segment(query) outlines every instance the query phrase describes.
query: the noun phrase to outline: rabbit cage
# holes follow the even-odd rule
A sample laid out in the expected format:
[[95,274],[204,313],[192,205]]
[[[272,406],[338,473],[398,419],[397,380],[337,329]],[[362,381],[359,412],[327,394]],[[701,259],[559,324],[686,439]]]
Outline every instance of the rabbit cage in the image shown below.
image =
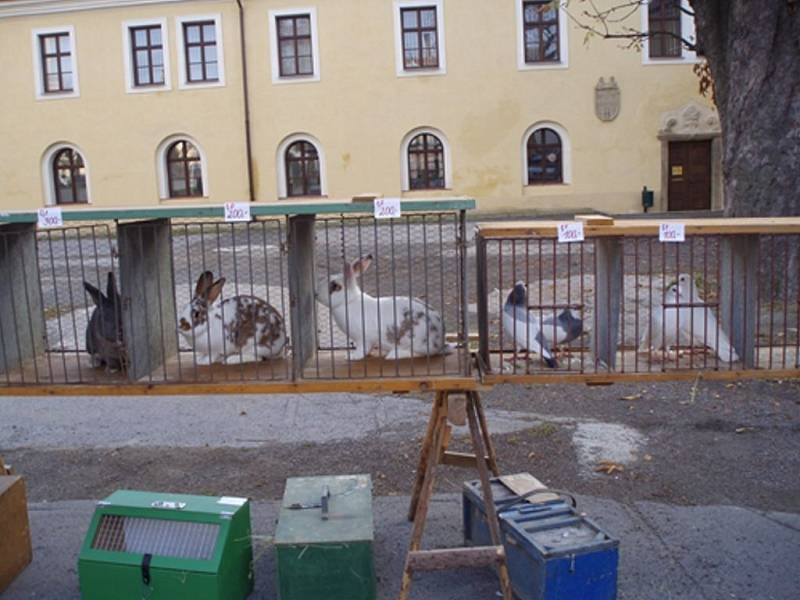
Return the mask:
[[35,213],[15,214],[0,229],[0,274],[8,284],[0,294],[0,380],[6,387],[121,384],[127,389],[147,390],[163,384],[174,391],[182,384],[235,384],[258,391],[266,384],[296,390],[298,381],[360,380],[421,382],[469,376],[470,371],[466,312],[465,215],[474,200],[403,200],[401,217],[376,220],[372,203],[349,201],[292,202],[251,205],[251,221],[225,222],[222,207],[63,211],[64,226],[37,230]]
[[480,224],[477,235],[477,279],[480,364],[489,381],[608,381],[616,378],[657,379],[691,377],[701,370],[711,377],[736,377],[743,372],[797,373],[800,344],[798,329],[800,265],[796,256],[800,243],[800,222],[796,219],[701,219],[681,221],[685,239],[670,242],[659,233],[662,222],[642,219],[618,220],[588,216],[583,222],[583,240],[571,242],[559,241],[558,222],[546,221]]

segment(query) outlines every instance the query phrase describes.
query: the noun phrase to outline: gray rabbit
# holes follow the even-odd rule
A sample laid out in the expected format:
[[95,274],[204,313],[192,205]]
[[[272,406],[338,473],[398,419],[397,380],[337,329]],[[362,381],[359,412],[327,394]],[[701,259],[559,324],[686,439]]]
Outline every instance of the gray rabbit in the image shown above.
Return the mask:
[[102,294],[99,289],[84,280],[84,287],[92,298],[95,305],[86,330],[86,348],[92,359],[92,367],[105,366],[107,372],[125,370],[127,363],[123,335],[121,310],[122,306],[121,296],[117,293],[113,271],[108,273],[106,295]]

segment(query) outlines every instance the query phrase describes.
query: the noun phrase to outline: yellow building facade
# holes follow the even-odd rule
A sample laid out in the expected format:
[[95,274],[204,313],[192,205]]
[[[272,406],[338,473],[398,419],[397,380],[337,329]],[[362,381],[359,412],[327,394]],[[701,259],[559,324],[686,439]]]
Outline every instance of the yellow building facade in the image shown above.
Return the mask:
[[[694,55],[679,45],[656,57],[646,43],[639,53],[613,41],[589,40],[564,10],[524,0],[60,0],[0,0],[0,67],[6,78],[0,101],[0,209],[25,210],[58,203],[75,210],[86,204],[112,207],[235,201],[270,202],[301,194],[341,198],[367,192],[403,197],[474,196],[481,211],[566,211],[591,209],[618,212],[641,212],[642,187],[655,191],[655,209],[721,207],[719,122],[712,106],[698,94]],[[630,17],[632,27],[648,29],[653,19],[645,9]],[[675,25],[685,38],[693,35],[690,18],[680,12]],[[703,182],[698,197],[695,175]],[[683,190],[678,201],[668,195]]]

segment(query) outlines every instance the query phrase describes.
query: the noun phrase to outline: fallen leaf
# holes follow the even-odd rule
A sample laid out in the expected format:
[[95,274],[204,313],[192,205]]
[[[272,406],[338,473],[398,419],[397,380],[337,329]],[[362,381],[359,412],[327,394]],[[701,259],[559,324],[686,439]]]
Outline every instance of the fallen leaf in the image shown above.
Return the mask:
[[598,472],[602,472],[608,475],[610,475],[617,471],[621,472],[624,471],[624,466],[620,464],[610,460],[601,460],[593,471]]
[[529,452],[527,456],[528,456],[528,459],[531,459],[535,457],[536,453],[534,452]]
[[725,388],[730,389],[732,389],[736,387],[736,384],[732,383],[730,383],[725,385]]
[[645,454],[643,458],[644,458],[645,461],[652,461],[653,458],[652,455],[648,454]]
[[743,426],[744,427],[739,427],[735,429],[735,433],[739,434],[748,432],[749,431],[753,431],[754,429],[753,427],[749,427]]
[[244,410],[243,409],[240,413],[240,416],[246,416],[248,413]]
[[625,401],[634,401],[639,399],[643,396],[640,394],[632,394],[634,395],[629,395],[620,397],[619,399]]

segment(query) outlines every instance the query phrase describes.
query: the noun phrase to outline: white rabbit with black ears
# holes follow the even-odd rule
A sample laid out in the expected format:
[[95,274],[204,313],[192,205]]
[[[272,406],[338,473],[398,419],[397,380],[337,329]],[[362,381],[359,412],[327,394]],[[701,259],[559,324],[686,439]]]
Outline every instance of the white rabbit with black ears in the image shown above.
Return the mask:
[[373,259],[370,254],[344,266],[344,272],[320,280],[317,284],[316,297],[323,304],[329,307],[337,325],[356,346],[350,354],[350,360],[361,360],[374,351],[388,360],[452,353],[454,347],[445,341],[445,326],[441,315],[418,298],[402,297],[374,297],[362,291],[357,280],[369,267]]

